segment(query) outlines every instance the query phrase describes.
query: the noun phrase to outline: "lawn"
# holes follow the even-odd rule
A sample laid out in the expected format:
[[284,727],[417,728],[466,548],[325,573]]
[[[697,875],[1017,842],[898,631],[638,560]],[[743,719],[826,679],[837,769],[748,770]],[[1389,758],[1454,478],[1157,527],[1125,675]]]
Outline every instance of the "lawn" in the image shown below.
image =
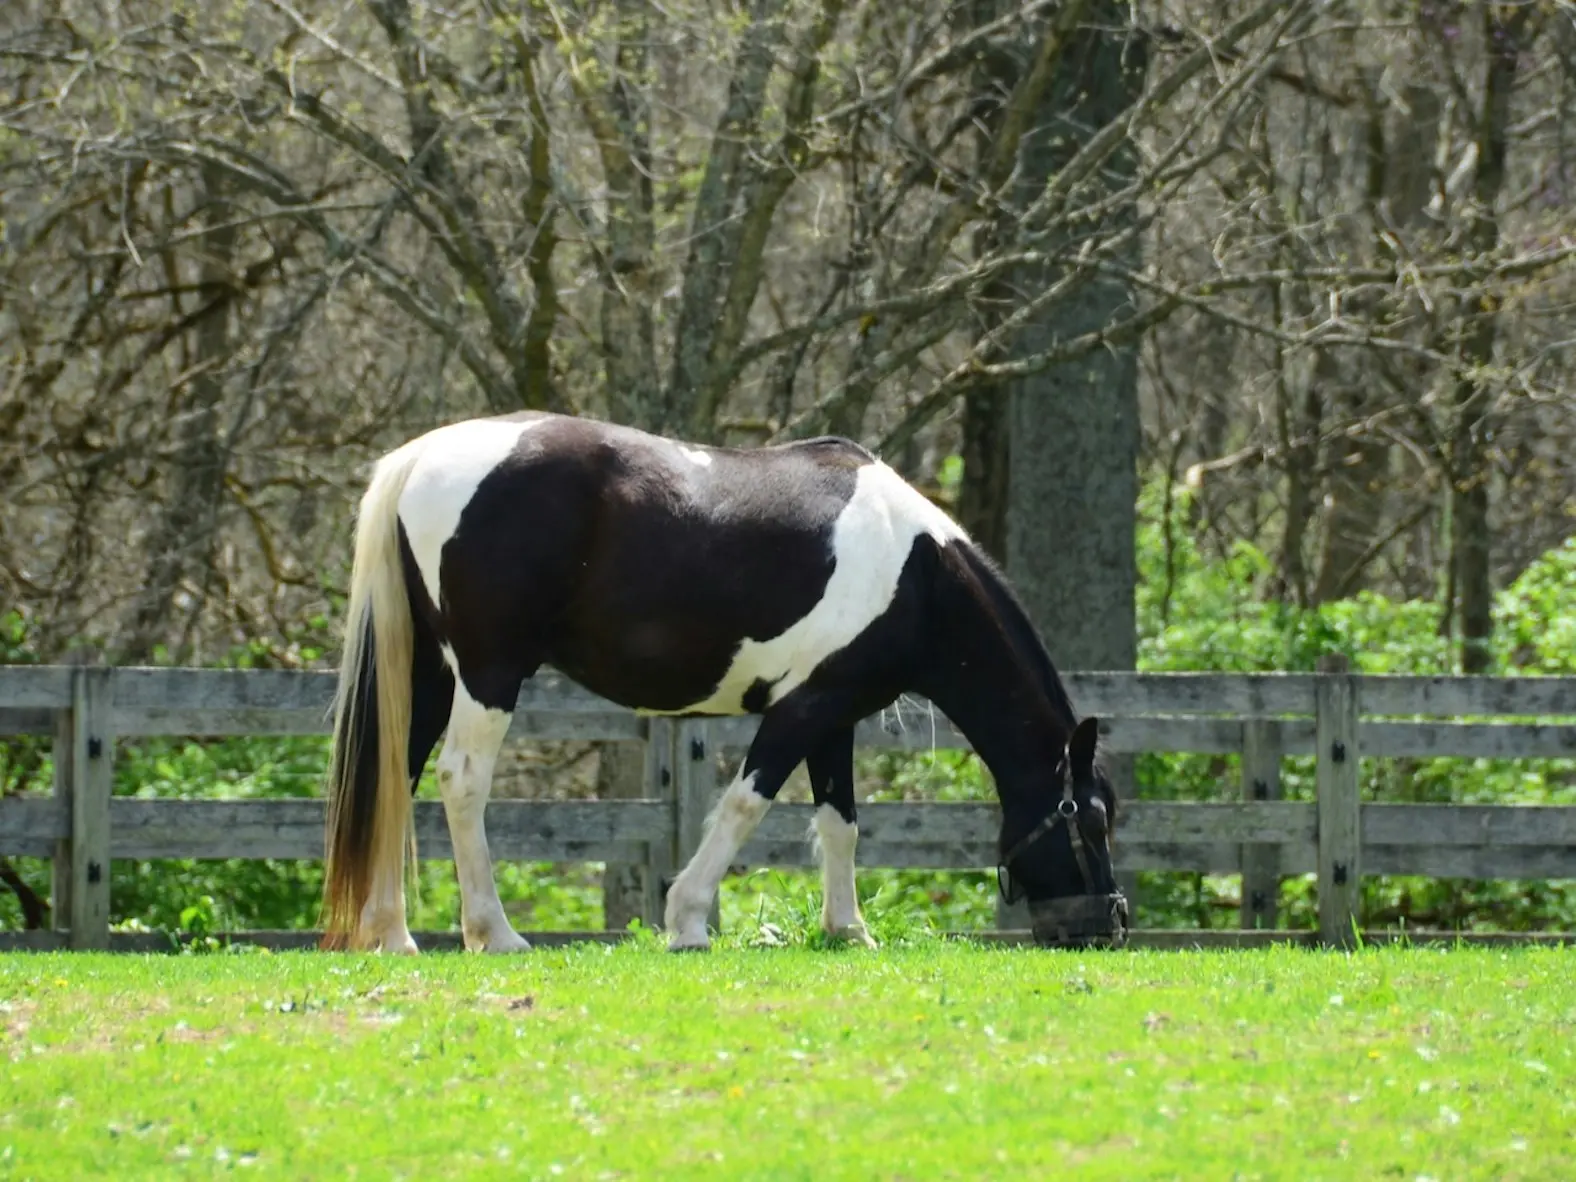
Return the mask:
[[202,1176],[235,1170],[255,1177],[826,1178],[1576,1178],[1576,951],[1512,950],[1069,954],[923,940],[884,951],[726,947],[707,955],[667,956],[651,943],[538,951],[510,960],[437,954],[410,961],[318,954],[126,957],[0,956],[0,1178]]

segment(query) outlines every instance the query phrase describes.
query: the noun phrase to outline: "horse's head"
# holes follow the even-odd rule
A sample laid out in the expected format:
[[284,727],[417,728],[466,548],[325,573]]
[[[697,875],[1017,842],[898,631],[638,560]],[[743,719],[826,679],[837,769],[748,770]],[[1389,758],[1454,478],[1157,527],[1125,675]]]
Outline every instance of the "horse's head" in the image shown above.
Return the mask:
[[1026,898],[1037,943],[1061,948],[1125,944],[1128,913],[1126,901],[1116,887],[1112,857],[1111,830],[1115,820],[1116,797],[1109,776],[1096,758],[1098,722],[1090,717],[1076,725],[1055,768],[1049,790],[1037,796],[1046,809],[1042,815],[1021,817],[1004,814],[999,848],[1003,851],[997,875],[1002,893],[1009,903]]

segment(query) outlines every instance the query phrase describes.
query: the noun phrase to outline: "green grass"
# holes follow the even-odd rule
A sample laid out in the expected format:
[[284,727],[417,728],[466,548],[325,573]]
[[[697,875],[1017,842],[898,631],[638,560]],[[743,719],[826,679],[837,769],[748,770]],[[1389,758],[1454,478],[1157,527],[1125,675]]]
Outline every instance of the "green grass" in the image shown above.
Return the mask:
[[508,960],[437,954],[410,961],[315,954],[148,957],[14,955],[0,959],[0,1178],[203,1176],[231,1170],[262,1177],[858,1178],[1550,1178],[1576,1177],[1576,953],[1560,950],[1072,954],[918,941],[884,950],[726,948],[674,958],[644,939],[623,947],[540,951]]

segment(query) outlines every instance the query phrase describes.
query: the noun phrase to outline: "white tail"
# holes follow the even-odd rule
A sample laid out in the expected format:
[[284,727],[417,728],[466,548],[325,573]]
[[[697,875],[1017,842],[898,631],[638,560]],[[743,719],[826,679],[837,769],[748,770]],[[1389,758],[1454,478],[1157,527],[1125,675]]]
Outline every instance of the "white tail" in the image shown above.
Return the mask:
[[[353,941],[374,881],[401,881],[407,845],[415,855],[407,748],[411,721],[413,624],[400,556],[398,506],[400,496],[426,441],[425,435],[384,456],[377,464],[359,507],[331,752],[324,901],[325,945],[339,947]],[[369,740],[376,743],[375,775],[362,767],[361,752]],[[375,702],[366,702],[369,677],[375,684]]]

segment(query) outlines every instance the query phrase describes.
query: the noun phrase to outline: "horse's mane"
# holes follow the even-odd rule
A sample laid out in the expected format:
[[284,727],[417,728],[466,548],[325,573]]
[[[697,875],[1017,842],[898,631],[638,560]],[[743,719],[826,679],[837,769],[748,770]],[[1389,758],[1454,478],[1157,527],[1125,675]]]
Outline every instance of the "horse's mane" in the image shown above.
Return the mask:
[[1062,715],[1069,732],[1077,725],[1078,717],[1066,688],[1027,612],[1014,590],[992,560],[971,540],[956,547],[968,568],[988,595],[992,606],[1015,647],[1027,657],[1033,666],[1051,703]]

